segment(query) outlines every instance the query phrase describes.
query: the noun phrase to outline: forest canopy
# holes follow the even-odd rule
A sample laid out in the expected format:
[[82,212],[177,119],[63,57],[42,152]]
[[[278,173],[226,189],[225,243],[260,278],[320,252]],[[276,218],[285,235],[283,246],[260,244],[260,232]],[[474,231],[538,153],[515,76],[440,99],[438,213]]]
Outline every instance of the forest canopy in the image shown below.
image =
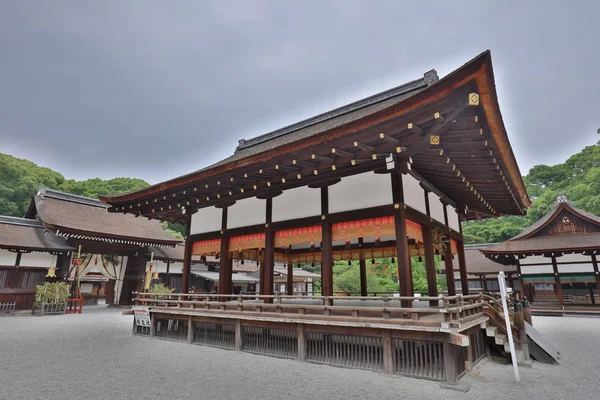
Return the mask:
[[465,243],[491,243],[504,241],[516,235],[546,214],[552,207],[559,195],[566,195],[568,200],[580,208],[596,215],[600,215],[600,142],[595,145],[585,147],[582,151],[572,156],[564,163],[552,166],[542,165],[535,165],[524,178],[525,185],[533,203],[524,217],[507,216],[496,219],[491,218],[486,220],[463,223],[463,233],[465,237]]

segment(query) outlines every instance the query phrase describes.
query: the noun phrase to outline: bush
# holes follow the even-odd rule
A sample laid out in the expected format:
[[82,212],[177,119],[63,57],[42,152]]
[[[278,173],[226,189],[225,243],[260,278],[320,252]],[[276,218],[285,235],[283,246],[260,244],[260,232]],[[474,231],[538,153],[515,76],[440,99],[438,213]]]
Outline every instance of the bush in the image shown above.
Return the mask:
[[36,285],[36,292],[34,304],[35,307],[41,307],[42,303],[52,304],[61,303],[65,303],[69,296],[69,285],[63,282],[57,282],[53,283],[47,282],[42,285]]
[[164,284],[153,284],[150,289],[148,293],[158,293],[163,294],[161,293],[169,294],[173,292],[175,290],[172,288],[170,288]]

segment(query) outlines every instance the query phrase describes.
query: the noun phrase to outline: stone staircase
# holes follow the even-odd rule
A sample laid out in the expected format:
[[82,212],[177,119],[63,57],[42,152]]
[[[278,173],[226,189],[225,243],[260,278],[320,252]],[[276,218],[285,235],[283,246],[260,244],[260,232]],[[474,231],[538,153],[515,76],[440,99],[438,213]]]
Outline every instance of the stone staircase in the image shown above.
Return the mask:
[[[509,341],[507,335],[503,333],[495,326],[489,324],[485,329],[486,336],[490,338],[494,338],[495,347],[507,358],[510,359],[511,355]],[[515,353],[517,360],[519,366],[527,367],[531,367],[532,363],[532,360],[526,352],[525,350],[521,349],[521,345],[517,342],[518,338],[512,337],[515,345]]]

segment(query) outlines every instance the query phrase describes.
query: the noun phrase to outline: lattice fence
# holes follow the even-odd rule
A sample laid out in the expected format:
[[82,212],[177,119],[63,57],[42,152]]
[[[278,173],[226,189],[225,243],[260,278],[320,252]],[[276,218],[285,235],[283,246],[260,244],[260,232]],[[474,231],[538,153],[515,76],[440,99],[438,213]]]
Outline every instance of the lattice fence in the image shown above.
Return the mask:
[[286,358],[296,358],[298,354],[298,349],[297,330],[279,329],[273,329],[258,327],[243,326],[242,331],[242,347],[243,351]]
[[309,361],[332,365],[375,370],[383,370],[383,339],[379,337],[362,336],[331,334],[308,332],[306,335],[306,359]]
[[235,324],[223,324],[200,322],[194,322],[194,337],[193,342],[195,343],[217,347],[231,349],[235,347]]
[[443,344],[436,342],[417,341],[393,339],[392,345],[394,368],[394,372],[398,374],[437,380],[445,380],[445,374]]
[[183,320],[170,319],[166,320],[157,320],[156,324],[155,337],[166,339],[182,341],[187,341],[188,329],[188,320]]

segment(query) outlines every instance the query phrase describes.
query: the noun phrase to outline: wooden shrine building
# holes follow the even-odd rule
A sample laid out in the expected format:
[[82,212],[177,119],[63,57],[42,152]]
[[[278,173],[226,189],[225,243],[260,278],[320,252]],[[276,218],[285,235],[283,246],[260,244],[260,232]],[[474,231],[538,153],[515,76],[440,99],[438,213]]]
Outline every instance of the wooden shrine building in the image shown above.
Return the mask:
[[[482,292],[499,292],[498,275],[500,271],[504,272],[506,276],[507,286],[517,290],[519,283],[517,276],[516,267],[513,265],[503,265],[491,260],[483,255],[481,251],[488,247],[495,245],[493,244],[478,244],[474,245],[465,245],[465,258],[467,269],[469,287],[469,291],[473,293]],[[460,269],[458,260],[454,259],[454,264],[456,288],[459,292],[462,290],[460,278]]]
[[[455,382],[459,374],[481,355],[480,325],[487,320],[477,296],[469,297],[461,220],[508,215],[523,215],[530,203],[505,130],[496,95],[490,52],[485,52],[441,80],[433,69],[419,79],[297,123],[248,140],[240,140],[233,155],[209,167],[133,193],[101,198],[110,205],[109,212],[183,223],[187,229],[182,292],[188,289],[192,255],[219,256],[219,296],[182,295],[150,310],[157,323],[150,334],[169,335],[174,326],[184,326],[192,332],[187,340],[212,341],[210,324],[223,325],[233,336],[217,338],[244,350],[276,355],[275,347],[292,357],[336,364],[325,354],[329,341],[383,349],[379,361],[355,361],[363,367],[408,374],[404,346],[420,346],[424,340],[432,372],[415,375]],[[376,304],[359,297],[364,306],[348,309],[351,300],[333,299],[333,261],[340,260],[365,260],[392,256],[397,264],[400,297]],[[321,264],[322,296],[312,297],[316,304],[293,297],[274,296],[273,272],[276,261],[292,266],[304,263]],[[260,262],[260,296],[237,296],[238,302],[230,302],[232,291],[232,263],[239,258]],[[425,258],[429,295],[424,302],[414,298],[411,258],[417,256]],[[449,287],[445,311],[440,311],[433,255],[444,255]],[[464,298],[455,297],[452,257],[458,258]],[[436,353],[444,348],[446,363],[436,364]],[[255,341],[263,333],[283,342]],[[450,305],[467,300],[470,305],[459,310]],[[456,346],[458,342],[472,350],[462,355]],[[180,325],[161,323],[168,319],[185,321]],[[390,314],[388,301],[398,310]],[[177,303],[177,312],[167,306]],[[288,277],[293,280],[293,266]],[[154,300],[139,299],[148,304]]]
[[559,196],[552,209],[543,217],[520,234],[505,242],[482,249],[481,252],[490,259],[498,263],[516,267],[520,284],[521,295],[526,295],[536,309],[547,306],[557,306],[563,309],[589,305],[600,305],[600,277],[597,258],[600,251],[600,218],[576,207],[563,196]]
[[56,275],[62,280],[73,279],[75,272],[73,258],[80,245],[83,259],[80,272],[83,297],[94,303],[99,297],[105,299],[107,304],[131,304],[131,293],[140,289],[151,251],[157,248],[173,247],[181,241],[170,236],[161,228],[158,222],[136,217],[132,215],[119,215],[107,213],[107,205],[97,200],[48,189],[40,189],[33,199],[25,218],[20,218],[0,216],[0,303],[14,302],[19,310],[31,308],[36,285],[43,283],[49,267],[56,268]]

